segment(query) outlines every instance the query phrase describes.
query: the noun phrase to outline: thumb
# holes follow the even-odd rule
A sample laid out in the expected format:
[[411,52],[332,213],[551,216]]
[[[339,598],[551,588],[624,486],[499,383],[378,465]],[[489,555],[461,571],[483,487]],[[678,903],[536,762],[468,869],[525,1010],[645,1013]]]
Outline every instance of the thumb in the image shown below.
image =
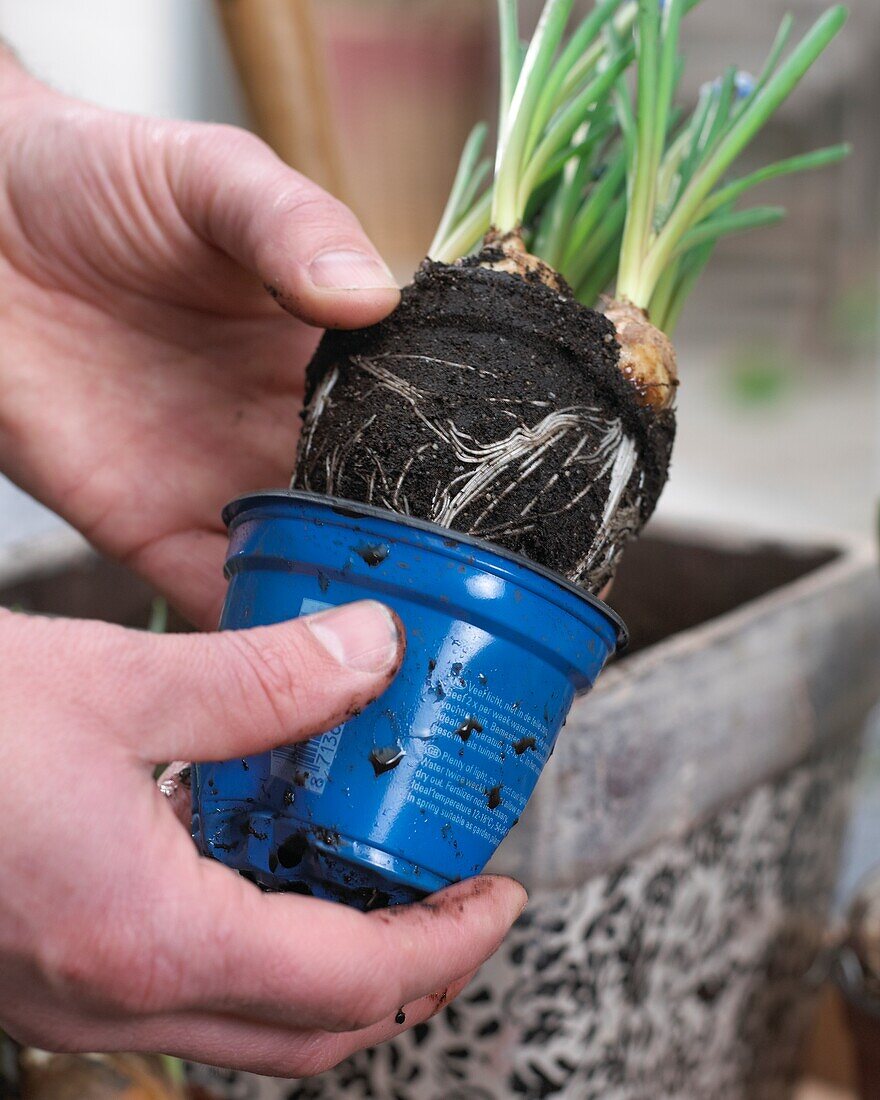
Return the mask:
[[383,692],[401,664],[405,645],[403,625],[391,611],[374,601],[362,601],[274,626],[199,635],[143,636],[138,657],[139,693],[146,699],[143,712],[132,721],[130,694],[126,700],[124,735],[137,756],[152,764],[174,759],[201,761],[226,759],[253,754],[284,744],[301,740],[339,724]]
[[168,176],[178,209],[194,231],[257,275],[280,305],[306,322],[323,327],[353,328],[375,323],[390,312],[400,300],[397,284],[351,210],[287,165],[255,136],[228,126],[186,127],[167,148]]

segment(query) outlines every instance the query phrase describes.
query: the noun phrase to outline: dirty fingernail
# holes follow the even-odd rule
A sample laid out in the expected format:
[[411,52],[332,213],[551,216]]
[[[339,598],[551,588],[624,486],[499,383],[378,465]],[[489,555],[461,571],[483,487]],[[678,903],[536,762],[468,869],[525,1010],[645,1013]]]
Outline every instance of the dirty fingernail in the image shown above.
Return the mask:
[[377,256],[353,250],[337,250],[322,253],[313,259],[309,268],[309,277],[315,287],[326,290],[348,290],[352,291],[397,288],[397,284],[390,270]]
[[506,918],[511,927],[524,911],[528,902],[528,894],[523,885],[511,877],[492,874],[480,876],[487,882],[493,892],[493,896],[504,906]]
[[363,601],[306,617],[303,621],[319,643],[338,664],[359,671],[379,673],[388,671],[398,663],[403,640],[401,623],[389,609],[375,601]]

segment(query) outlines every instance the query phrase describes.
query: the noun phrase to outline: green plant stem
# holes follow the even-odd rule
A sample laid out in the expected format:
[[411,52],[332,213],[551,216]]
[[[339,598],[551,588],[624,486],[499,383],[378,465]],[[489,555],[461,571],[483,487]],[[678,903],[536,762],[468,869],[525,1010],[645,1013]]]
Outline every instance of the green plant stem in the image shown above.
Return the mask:
[[524,209],[529,197],[547,165],[559,150],[568,144],[589,109],[609,94],[619,78],[632,61],[633,53],[629,50],[618,58],[570,103],[544,137],[522,174],[518,195],[519,208]]
[[782,21],[764,67],[756,83],[755,93],[760,92],[765,86],[777,68],[790,39],[794,26],[794,20],[791,14],[786,14]]
[[626,165],[624,153],[621,149],[616,156],[606,168],[604,173],[595,185],[590,195],[573,221],[567,245],[563,255],[563,267],[574,265],[578,256],[582,254],[608,212],[610,206],[616,196],[620,195],[625,181]]
[[681,172],[683,162],[689,151],[691,139],[691,132],[685,128],[671,144],[661,164],[658,175],[657,193],[659,205],[665,204],[671,207],[674,200],[676,182]]
[[590,168],[590,160],[586,157],[572,157],[562,170],[562,179],[542,216],[538,231],[530,249],[554,269],[559,269],[571,224],[577,210]]
[[680,283],[682,264],[682,257],[677,258],[667,267],[658,283],[650,303],[650,313],[653,323],[662,328],[657,319],[664,318],[667,314]]
[[765,206],[744,210],[720,214],[701,223],[684,234],[675,251],[674,256],[682,255],[694,248],[711,241],[716,241],[726,236],[776,224],[784,219],[786,211],[783,207]]
[[504,129],[499,138],[491,216],[492,225],[502,233],[515,230],[522,221],[523,208],[519,200],[519,181],[534,109],[569,17],[573,0],[547,0],[523,62],[505,121]]
[[706,244],[690,253],[681,261],[677,263],[677,274],[674,290],[667,304],[658,307],[655,318],[655,307],[653,299],[650,306],[651,315],[656,325],[668,335],[672,337],[685,304],[714,253],[715,241]]
[[[622,193],[605,211],[599,225],[589,239],[588,244],[568,261],[563,263],[562,273],[572,286],[579,286],[587,280],[595,267],[602,265],[607,258],[613,257],[616,266],[619,262],[619,239],[624,226],[627,208],[626,196]],[[590,303],[591,299],[582,299]]]
[[626,288],[636,284],[641,257],[645,254],[651,234],[656,186],[654,122],[656,118],[659,72],[658,62],[660,34],[660,16],[657,0],[639,0],[639,12],[637,24],[637,53],[638,77],[635,145],[633,161],[630,168],[629,206],[621,255],[619,282]]
[[[558,92],[554,106],[559,107],[583,83],[588,73],[593,71],[601,58],[605,48],[601,40],[592,44],[571,66]],[[630,34],[637,18],[638,8],[638,0],[628,0],[613,19],[605,25],[614,40],[622,40]]]
[[660,63],[658,72],[655,117],[653,128],[654,144],[652,167],[656,178],[663,157],[674,95],[679,78],[678,49],[681,23],[683,15],[683,0],[666,0],[666,6],[662,22],[662,37],[660,47]]
[[592,62],[584,71],[582,78],[570,90],[564,101],[569,101],[579,83],[588,79],[599,65],[603,54],[600,43],[597,51],[592,49],[605,23],[613,16],[620,5],[621,0],[599,0],[592,12],[580,23],[562,51],[558,60],[553,66],[540,92],[533,115],[529,133],[528,154],[534,149],[556,110],[564,105],[559,98],[560,90],[577,62],[589,56]]
[[639,306],[649,302],[656,283],[713,188],[735,160],[744,150],[771,116],[791,93],[843,26],[847,17],[846,9],[839,4],[825,13],[752,101],[714,151],[697,171],[650,250],[645,254],[640,273],[627,269],[626,295]]
[[625,198],[621,197],[609,213],[607,221],[603,223],[603,231],[601,235],[603,246],[596,250],[589,264],[584,266],[586,276],[573,284],[578,287],[577,294],[578,300],[591,307],[595,307],[601,294],[605,292],[613,282],[618,268],[622,231],[626,210]]
[[557,152],[545,165],[540,178],[542,182],[552,178],[563,171],[567,164],[572,160],[593,162],[596,151],[601,144],[607,141],[610,128],[607,118],[596,110],[591,116],[584,128],[589,136],[584,141],[576,140],[574,144]]
[[466,209],[468,193],[475,175],[476,166],[489,129],[484,122],[480,122],[472,130],[466,142],[448,200],[435,236],[428,251],[428,255],[434,255]]
[[445,263],[453,263],[458,259],[469,254],[489,230],[491,224],[491,212],[492,194],[489,190],[478,201],[444,241],[429,254],[432,260]]
[[499,107],[499,135],[504,134],[507,124],[507,116],[520,71],[521,57],[519,30],[518,0],[498,0],[498,12],[501,64],[501,81]]
[[848,144],[841,144],[790,158],[758,170],[721,188],[710,196],[703,204],[698,215],[699,220],[709,217],[719,209],[736,200],[755,186],[784,176],[825,167],[838,163],[849,155],[851,148]]

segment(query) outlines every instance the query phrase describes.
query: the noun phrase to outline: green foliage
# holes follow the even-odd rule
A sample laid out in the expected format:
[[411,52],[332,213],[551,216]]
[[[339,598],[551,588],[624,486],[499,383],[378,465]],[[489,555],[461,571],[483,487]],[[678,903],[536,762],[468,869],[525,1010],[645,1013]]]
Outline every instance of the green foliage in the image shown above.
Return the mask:
[[593,10],[567,33],[573,0],[547,0],[532,40],[525,47],[519,42],[517,0],[498,0],[501,48],[501,96],[494,176],[484,155],[487,127],[478,126],[467,142],[448,204],[429,255],[449,263],[477,249],[490,226],[501,232],[520,231],[532,252],[563,273],[582,302],[591,306],[608,289],[648,310],[655,323],[670,332],[719,241],[729,234],[775,224],[785,213],[777,207],[735,208],[740,199],[761,182],[834,164],[849,153],[843,145],[783,160],[736,180],[726,178],[735,163],[843,27],[847,14],[840,4],[828,10],[788,54],[794,20],[785,17],[759,77],[752,80],[731,67],[716,81],[704,87],[692,112],[683,117],[675,101],[683,70],[678,44],[682,20],[702,0],[597,0]]
[[150,611],[150,617],[147,629],[151,632],[161,634],[166,632],[168,621],[168,608],[167,601],[162,597],[158,596],[153,598]]
[[795,389],[794,380],[799,374],[798,365],[783,348],[765,343],[739,349],[725,374],[727,390],[734,403],[739,407],[751,409],[777,408]]

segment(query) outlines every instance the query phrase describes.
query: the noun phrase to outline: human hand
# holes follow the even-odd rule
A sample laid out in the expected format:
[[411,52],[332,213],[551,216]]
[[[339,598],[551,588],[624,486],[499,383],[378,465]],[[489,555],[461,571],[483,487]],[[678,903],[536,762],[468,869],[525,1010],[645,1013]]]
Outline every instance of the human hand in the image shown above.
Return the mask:
[[200,627],[214,628],[223,594],[222,564],[227,543],[219,515],[223,503],[240,492],[286,485],[295,455],[305,367],[321,326],[355,327],[380,320],[400,299],[392,278],[350,211],[284,164],[254,136],[229,127],[170,122],[112,113],[57,95],[25,74],[0,45],[0,469],[69,521],[99,549],[122,560],[153,582]]
[[267,895],[220,863],[201,858],[152,778],[155,763],[172,759],[225,759],[260,752],[331,727],[384,690],[403,658],[400,626],[380,605],[367,601],[274,627],[214,634],[161,636],[98,623],[41,619],[0,611],[1,802],[7,827],[0,853],[0,1026],[22,1043],[55,1050],[153,1050],[273,1075],[308,1076],[405,1029],[394,1021],[402,1005],[407,1027],[427,1019],[497,947],[525,902],[524,890],[510,880],[486,876],[463,882],[418,905],[363,914],[337,904],[288,894]]

